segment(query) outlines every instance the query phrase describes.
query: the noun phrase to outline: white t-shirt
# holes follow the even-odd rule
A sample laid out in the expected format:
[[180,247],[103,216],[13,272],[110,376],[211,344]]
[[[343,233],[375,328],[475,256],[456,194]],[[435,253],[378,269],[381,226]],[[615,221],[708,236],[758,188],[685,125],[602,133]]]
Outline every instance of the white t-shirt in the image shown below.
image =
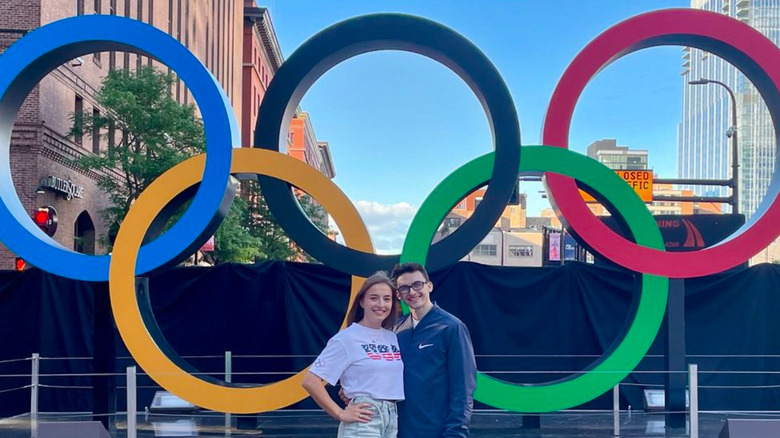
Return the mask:
[[374,329],[354,323],[330,339],[326,347],[312,364],[310,371],[333,386],[340,381],[346,397],[368,396],[378,400],[404,400],[403,379],[403,364],[396,334],[386,329]]

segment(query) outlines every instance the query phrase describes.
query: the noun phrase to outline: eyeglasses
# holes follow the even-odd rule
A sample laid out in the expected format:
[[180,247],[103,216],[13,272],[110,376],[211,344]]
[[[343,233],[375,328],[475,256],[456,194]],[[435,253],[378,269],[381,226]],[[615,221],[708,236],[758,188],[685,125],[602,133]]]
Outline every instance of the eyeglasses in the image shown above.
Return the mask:
[[416,281],[408,285],[404,285],[398,286],[397,290],[400,294],[405,295],[411,292],[411,290],[418,291],[422,290],[423,287],[430,282],[426,281]]

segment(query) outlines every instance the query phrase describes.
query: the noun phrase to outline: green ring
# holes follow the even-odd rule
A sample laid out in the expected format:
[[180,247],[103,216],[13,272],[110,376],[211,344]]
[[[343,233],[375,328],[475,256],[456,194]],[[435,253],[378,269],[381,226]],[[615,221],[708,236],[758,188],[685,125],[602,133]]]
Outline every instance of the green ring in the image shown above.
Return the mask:
[[[669,281],[667,277],[643,274],[641,295],[633,321],[622,339],[586,373],[547,383],[530,385],[501,381],[478,371],[475,399],[490,406],[517,412],[551,412],[575,407],[594,399],[611,389],[625,378],[638,364],[650,348],[660,328],[666,308]],[[586,156],[561,148],[545,146],[524,146],[519,172],[552,172],[575,178],[597,191],[613,204],[624,219],[639,245],[661,250],[665,248],[659,229],[652,215],[638,196],[614,171]],[[453,172],[438,185],[424,201],[413,220],[404,243],[401,262],[417,262],[424,265],[431,242],[440,223],[458,201],[472,191],[489,181],[492,170],[494,155],[493,151],[467,163]]]

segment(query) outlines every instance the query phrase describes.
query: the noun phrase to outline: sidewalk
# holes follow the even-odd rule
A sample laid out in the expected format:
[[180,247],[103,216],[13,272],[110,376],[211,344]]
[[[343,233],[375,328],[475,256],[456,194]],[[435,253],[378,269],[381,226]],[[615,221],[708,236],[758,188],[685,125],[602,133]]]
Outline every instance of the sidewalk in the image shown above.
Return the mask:
[[[613,437],[613,417],[611,412],[564,412],[541,415],[541,429],[522,429],[522,414],[493,411],[481,411],[474,413],[470,437],[481,438],[522,437],[555,438],[592,437]],[[264,438],[285,437],[298,437],[307,438],[336,436],[337,423],[320,412],[279,411],[260,415],[260,428],[253,430],[238,430],[234,416],[228,436],[239,437],[260,436]],[[138,415],[138,438],[183,436],[196,437],[208,437],[227,436],[224,424],[224,416],[212,413],[198,415]],[[638,412],[620,414],[620,437],[688,437],[687,430],[665,430],[664,415]],[[767,415],[709,413],[699,415],[699,434],[701,438],[718,436],[726,418],[761,418]],[[0,419],[0,438],[31,438],[29,415]],[[38,421],[91,421],[91,416],[82,414],[43,414]],[[127,438],[126,421],[124,415],[118,415],[110,433],[111,438]]]

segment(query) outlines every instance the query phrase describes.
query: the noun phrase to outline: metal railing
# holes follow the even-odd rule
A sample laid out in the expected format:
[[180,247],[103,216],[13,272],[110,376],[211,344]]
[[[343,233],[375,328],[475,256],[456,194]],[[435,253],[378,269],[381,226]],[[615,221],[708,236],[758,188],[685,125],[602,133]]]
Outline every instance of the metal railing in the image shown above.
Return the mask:
[[[138,372],[135,365],[128,366],[125,373],[41,373],[41,362],[59,360],[93,360],[88,357],[42,357],[36,353],[30,357],[0,361],[0,365],[26,361],[30,361],[30,373],[0,374],[0,378],[8,377],[29,378],[29,384],[0,390],[0,394],[8,392],[30,389],[30,426],[33,438],[37,436],[38,424],[41,417],[39,410],[40,390],[45,389],[93,389],[88,385],[66,385],[43,383],[47,379],[54,377],[69,377],[124,376],[127,384],[115,387],[126,390],[127,409],[126,413],[127,438],[137,438],[138,401],[137,396],[138,389],[161,387],[154,385],[138,385],[139,375],[148,378],[148,373]],[[699,438],[699,389],[779,389],[780,385],[767,384],[747,385],[699,385],[699,374],[779,374],[780,371],[756,370],[737,370],[733,371],[711,370],[700,370],[698,364],[690,363],[686,371],[633,370],[631,374],[641,375],[646,374],[686,373],[688,377],[689,404],[685,412],[688,416],[688,435],[693,438]],[[199,375],[222,375],[226,382],[232,382],[234,377],[238,375],[246,376],[291,375],[298,371],[277,371],[233,372],[233,361],[240,359],[284,358],[314,358],[314,355],[235,355],[228,351],[222,356],[193,356],[184,358],[211,359],[224,359],[224,368],[218,371],[195,373]],[[614,387],[612,391],[612,427],[614,436],[621,436],[621,418],[632,415],[631,406],[626,410],[621,410],[620,404],[621,386],[627,387],[638,386],[645,388],[663,388],[664,384],[639,383],[624,381]],[[494,375],[531,374],[577,374],[593,371],[569,370],[528,371],[524,370],[491,370],[484,373]],[[600,357],[595,355],[478,355],[478,357],[533,358],[579,358]],[[690,355],[689,359],[694,357],[705,358],[776,358],[780,355]],[[230,435],[234,418],[229,414],[224,414],[225,435]],[[654,413],[659,414],[682,413],[663,410]],[[611,411],[598,410],[601,414]],[[86,416],[82,413],[72,417]],[[204,415],[213,418],[214,414]]]

